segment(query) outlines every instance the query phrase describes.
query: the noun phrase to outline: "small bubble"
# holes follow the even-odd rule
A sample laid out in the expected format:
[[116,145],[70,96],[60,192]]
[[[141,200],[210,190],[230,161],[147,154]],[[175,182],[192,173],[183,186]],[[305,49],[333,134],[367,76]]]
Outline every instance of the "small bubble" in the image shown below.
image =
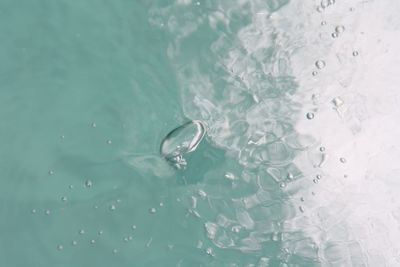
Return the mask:
[[70,243],[74,246],[78,245],[77,244],[77,241],[74,240]]
[[272,234],[271,239],[274,241],[279,241],[279,234],[275,232],[273,233]]
[[131,228],[134,230],[137,228],[136,225],[132,225]]
[[312,74],[314,76],[315,76],[319,73],[317,71],[313,71]]
[[113,253],[115,254],[119,251],[117,249],[113,249]]
[[313,179],[313,181],[316,185],[318,182],[318,180],[317,179]]
[[311,120],[312,119],[314,118],[314,113],[310,112],[306,114],[307,119]]
[[65,135],[61,135],[60,137],[61,139],[65,139]]
[[340,162],[342,163],[346,163],[348,161],[346,159],[342,157],[341,159],[340,157]]
[[107,140],[107,144],[112,144],[112,141],[111,140]]
[[63,245],[58,245],[57,248],[59,251],[63,250]]
[[345,27],[341,25],[335,27],[335,32],[339,34],[340,33],[344,32],[345,31]]
[[101,231],[100,229],[98,232],[98,235],[102,235],[103,233],[102,229]]
[[75,187],[73,185],[69,185],[69,189],[73,189]]
[[123,238],[124,242],[128,242],[128,240],[129,242],[128,237],[125,237]]
[[301,197],[300,199],[303,203],[305,201],[304,197]]
[[96,123],[94,121],[91,125],[91,127],[96,128]]
[[32,209],[31,212],[33,214],[35,214],[37,212],[36,209]]
[[205,193],[203,190],[199,190],[198,193],[199,196],[203,199],[207,197],[206,191]]
[[81,235],[85,234],[85,232],[82,228],[80,231],[79,229],[79,234]]
[[239,233],[241,228],[240,226],[234,226],[231,228],[232,232],[237,233]]
[[325,61],[321,60],[318,60],[315,62],[315,66],[319,69],[323,69],[326,65]]
[[109,208],[112,212],[113,211],[116,209],[116,206],[113,204],[111,204]]
[[293,180],[294,179],[294,175],[292,173],[288,173],[287,176],[287,177],[289,180]]
[[317,6],[316,10],[320,13],[322,13],[324,9],[323,7],[319,6]]
[[350,7],[349,11],[352,12],[356,9],[354,7]]
[[128,239],[129,240],[131,241],[133,238],[132,236],[129,236]]
[[228,171],[225,175],[225,178],[231,180],[235,180],[235,178],[234,174],[233,174],[229,172]]
[[327,22],[326,21],[322,21],[321,24],[323,26],[327,24]]
[[304,213],[304,208],[301,206],[299,206],[299,208],[300,212]]
[[330,35],[334,38],[337,38],[338,37],[338,33],[336,32],[334,32]]
[[200,2],[198,0],[196,3],[197,6],[200,6]]
[[164,205],[163,201],[162,203],[161,201],[159,204],[160,207],[163,207]]
[[211,249],[210,247],[206,249],[206,253],[211,256],[213,256],[213,252],[212,247]]
[[49,170],[48,173],[50,175],[54,175],[54,171],[53,170]]
[[348,178],[348,174],[347,176],[345,173],[344,178]]
[[91,185],[93,185],[91,180],[86,180],[85,185],[85,187],[89,188],[93,186]]
[[359,55],[359,52],[357,51],[353,51],[352,55],[355,57]]
[[319,148],[320,152],[324,152],[326,149],[326,148],[322,146],[322,147]]
[[96,242],[93,238],[91,241],[90,239],[90,244],[95,244]]
[[319,180],[323,177],[319,174],[315,176],[317,177],[316,178]]
[[67,201],[67,197],[63,196],[62,198],[61,196],[61,201],[66,202]]
[[156,213],[156,208],[151,208],[150,207],[149,212],[153,214]]
[[46,209],[48,210],[45,210],[45,214],[48,215],[51,213],[50,210]]
[[286,187],[286,183],[285,182],[281,182],[280,185],[281,188],[285,188]]

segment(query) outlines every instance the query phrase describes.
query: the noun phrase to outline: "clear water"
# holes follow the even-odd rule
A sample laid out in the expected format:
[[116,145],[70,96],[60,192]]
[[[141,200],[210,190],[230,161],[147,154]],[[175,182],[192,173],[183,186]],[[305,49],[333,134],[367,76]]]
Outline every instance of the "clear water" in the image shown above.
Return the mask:
[[[1,152],[0,159],[0,266],[230,266],[305,266],[400,266],[400,203],[397,196],[400,189],[399,100],[400,2],[395,0],[313,1],[276,0],[219,0],[99,1],[1,0],[0,5],[0,113],[2,117],[0,131]],[[199,121],[207,130],[203,139],[197,128],[187,121]]]

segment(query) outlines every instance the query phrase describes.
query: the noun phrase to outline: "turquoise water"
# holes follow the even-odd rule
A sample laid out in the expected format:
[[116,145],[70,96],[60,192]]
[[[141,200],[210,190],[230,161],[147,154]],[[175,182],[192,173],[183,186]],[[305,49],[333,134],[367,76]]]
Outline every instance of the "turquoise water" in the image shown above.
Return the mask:
[[[394,178],[400,174],[395,167],[400,157],[397,138],[400,131],[391,124],[399,115],[395,67],[386,72],[379,66],[397,66],[396,50],[400,21],[396,20],[398,5],[393,1],[297,1],[281,0],[251,1],[205,0],[133,1],[0,0],[0,111],[2,125],[0,129],[0,201],[0,266],[75,266],[202,266],[257,267],[276,266],[399,266],[399,203],[395,200],[400,188]],[[370,17],[377,17],[373,25]]]

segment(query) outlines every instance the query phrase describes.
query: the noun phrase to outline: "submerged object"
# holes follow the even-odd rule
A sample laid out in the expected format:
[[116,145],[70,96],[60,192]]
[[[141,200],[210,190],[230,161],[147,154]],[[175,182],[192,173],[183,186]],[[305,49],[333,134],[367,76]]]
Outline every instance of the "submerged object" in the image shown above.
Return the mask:
[[184,168],[187,163],[183,156],[188,153],[195,151],[197,147],[203,138],[206,132],[206,128],[203,122],[197,120],[193,120],[186,123],[174,129],[169,133],[166,136],[162,141],[160,147],[160,154],[165,158],[172,164],[179,169]]

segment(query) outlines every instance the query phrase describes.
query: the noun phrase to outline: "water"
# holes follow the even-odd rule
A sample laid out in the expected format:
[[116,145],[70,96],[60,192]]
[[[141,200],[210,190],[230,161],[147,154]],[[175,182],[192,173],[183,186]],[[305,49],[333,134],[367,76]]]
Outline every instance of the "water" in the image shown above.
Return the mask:
[[0,31],[4,38],[0,44],[1,154],[1,217],[0,266],[256,266],[400,266],[400,204],[397,197],[400,190],[398,162],[400,158],[397,121],[399,117],[399,57],[400,5],[396,0],[346,1],[295,1],[291,0],[235,1],[220,0],[120,1],[109,3],[98,1],[17,1],[3,0],[0,4]]

